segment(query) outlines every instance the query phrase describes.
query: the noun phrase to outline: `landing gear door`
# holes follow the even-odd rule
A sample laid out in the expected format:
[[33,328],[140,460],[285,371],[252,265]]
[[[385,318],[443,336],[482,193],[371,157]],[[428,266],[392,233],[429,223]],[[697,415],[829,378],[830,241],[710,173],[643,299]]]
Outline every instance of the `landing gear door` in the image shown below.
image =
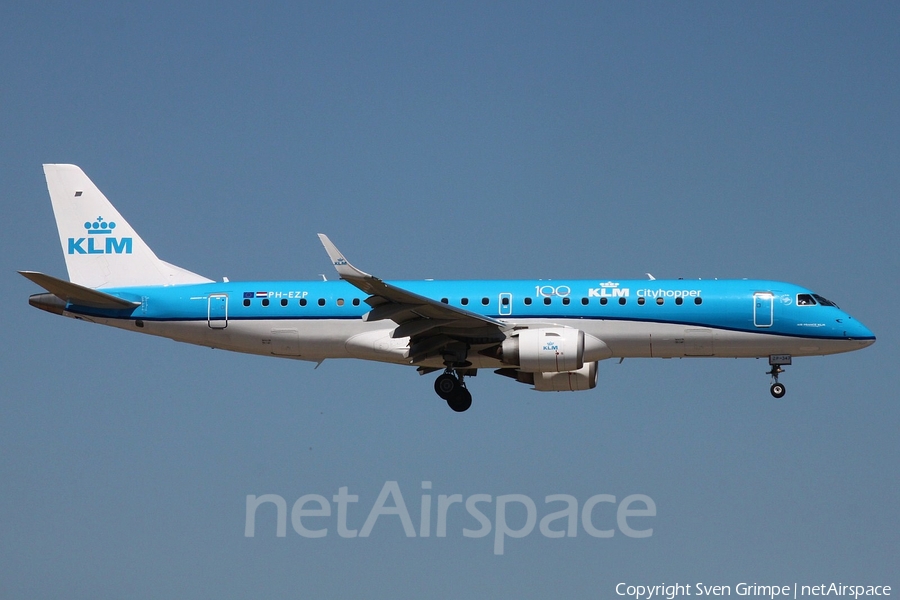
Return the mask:
[[227,327],[227,310],[228,298],[227,294],[213,294],[208,297],[208,326],[213,329],[223,329]]
[[754,325],[759,328],[772,327],[774,319],[774,295],[769,292],[756,292],[753,297],[754,305],[753,311]]

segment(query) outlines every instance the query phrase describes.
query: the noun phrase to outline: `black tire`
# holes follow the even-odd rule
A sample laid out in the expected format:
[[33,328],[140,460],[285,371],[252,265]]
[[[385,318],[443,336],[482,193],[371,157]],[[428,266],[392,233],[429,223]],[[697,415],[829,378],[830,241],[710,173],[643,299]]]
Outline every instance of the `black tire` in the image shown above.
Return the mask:
[[470,392],[465,388],[459,387],[456,394],[447,400],[448,405],[454,412],[464,412],[470,408],[472,403],[472,397]]
[[445,373],[437,377],[434,384],[435,392],[444,400],[448,401],[456,394],[458,389],[461,389],[457,378],[453,374]]
[[771,385],[770,392],[774,398],[779,399],[783,397],[786,393],[786,389],[784,385],[780,383],[776,383]]

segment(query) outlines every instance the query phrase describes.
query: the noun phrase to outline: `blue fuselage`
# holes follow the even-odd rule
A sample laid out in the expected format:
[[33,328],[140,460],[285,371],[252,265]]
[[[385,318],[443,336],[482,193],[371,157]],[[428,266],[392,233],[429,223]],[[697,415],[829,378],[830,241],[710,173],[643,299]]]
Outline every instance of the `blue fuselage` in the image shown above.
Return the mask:
[[[796,356],[829,354],[857,349],[871,344],[876,338],[864,325],[828,301],[797,285],[775,281],[753,280],[486,280],[482,281],[398,281],[391,284],[440,302],[511,324],[547,323],[582,329],[606,341],[615,356],[663,357],[682,356],[765,356],[782,351]],[[379,357],[377,349],[362,356],[347,341],[360,333],[395,327],[389,322],[364,323],[363,317],[369,310],[364,292],[343,281],[256,281],[213,283],[165,287],[111,288],[103,291],[141,304],[132,310],[114,311],[68,305],[67,312],[122,327],[134,328],[184,341],[254,353],[272,353],[264,340],[271,340],[273,330],[296,331],[301,351],[283,355],[314,360],[354,356],[402,363],[396,342]],[[189,323],[202,327],[181,328]]]

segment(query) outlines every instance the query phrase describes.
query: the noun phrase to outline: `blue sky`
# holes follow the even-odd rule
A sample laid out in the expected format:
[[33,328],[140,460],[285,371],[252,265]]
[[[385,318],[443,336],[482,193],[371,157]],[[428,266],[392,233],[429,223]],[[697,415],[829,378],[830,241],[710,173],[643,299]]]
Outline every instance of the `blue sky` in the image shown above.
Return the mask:
[[[900,584],[896,572],[900,541],[893,510],[900,493],[896,359],[900,159],[900,10],[895,3],[592,3],[317,4],[161,3],[138,6],[96,2],[7,5],[0,10],[0,175],[5,186],[2,279],[7,296],[0,360],[0,597],[70,597],[615,597],[615,583]],[[876,333],[879,342],[860,353],[796,360],[783,377],[789,395],[773,401],[762,361],[630,361],[601,364],[599,388],[580,394],[539,394],[502,377],[478,376],[470,385],[477,403],[465,415],[452,414],[414,370],[371,363],[327,361],[320,367],[182,345],[54,317],[26,305],[36,286],[14,273],[19,268],[66,274],[40,165],[45,162],[78,163],[163,259],[213,278],[316,279],[332,270],[315,234],[326,231],[356,265],[385,278],[663,278],[768,278],[802,284],[834,300]],[[417,525],[422,481],[432,481],[431,495],[527,494],[544,516],[547,495],[649,495],[658,507],[651,538],[547,538],[538,533],[507,541],[503,556],[493,555],[493,537],[468,539],[460,532],[477,524],[462,512],[450,519],[447,538],[406,538],[398,518],[385,516],[366,539],[343,539],[330,527],[326,538],[278,537],[261,511],[256,538],[244,537],[245,496],[277,493],[291,503],[307,493],[331,497],[344,485],[361,499],[348,518],[359,529],[386,481],[397,481]]]

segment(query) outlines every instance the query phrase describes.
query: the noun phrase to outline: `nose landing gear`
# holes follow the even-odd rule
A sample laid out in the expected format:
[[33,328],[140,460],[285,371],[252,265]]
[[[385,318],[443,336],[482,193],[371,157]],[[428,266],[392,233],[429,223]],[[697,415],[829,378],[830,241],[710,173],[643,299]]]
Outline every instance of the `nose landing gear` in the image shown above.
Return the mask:
[[766,373],[772,377],[773,382],[770,388],[770,392],[774,398],[779,399],[783,397],[786,393],[786,387],[778,381],[779,374],[785,372],[781,365],[791,365],[791,355],[769,355],[769,363],[772,369]]
[[774,398],[779,399],[785,395],[786,391],[785,385],[780,383],[776,382],[770,386],[770,392]]
[[472,403],[472,397],[470,392],[466,388],[462,372],[458,370],[455,373],[452,369],[448,368],[444,373],[437,377],[434,384],[435,391],[442,399],[446,401],[449,407],[456,412],[463,412],[469,409]]

